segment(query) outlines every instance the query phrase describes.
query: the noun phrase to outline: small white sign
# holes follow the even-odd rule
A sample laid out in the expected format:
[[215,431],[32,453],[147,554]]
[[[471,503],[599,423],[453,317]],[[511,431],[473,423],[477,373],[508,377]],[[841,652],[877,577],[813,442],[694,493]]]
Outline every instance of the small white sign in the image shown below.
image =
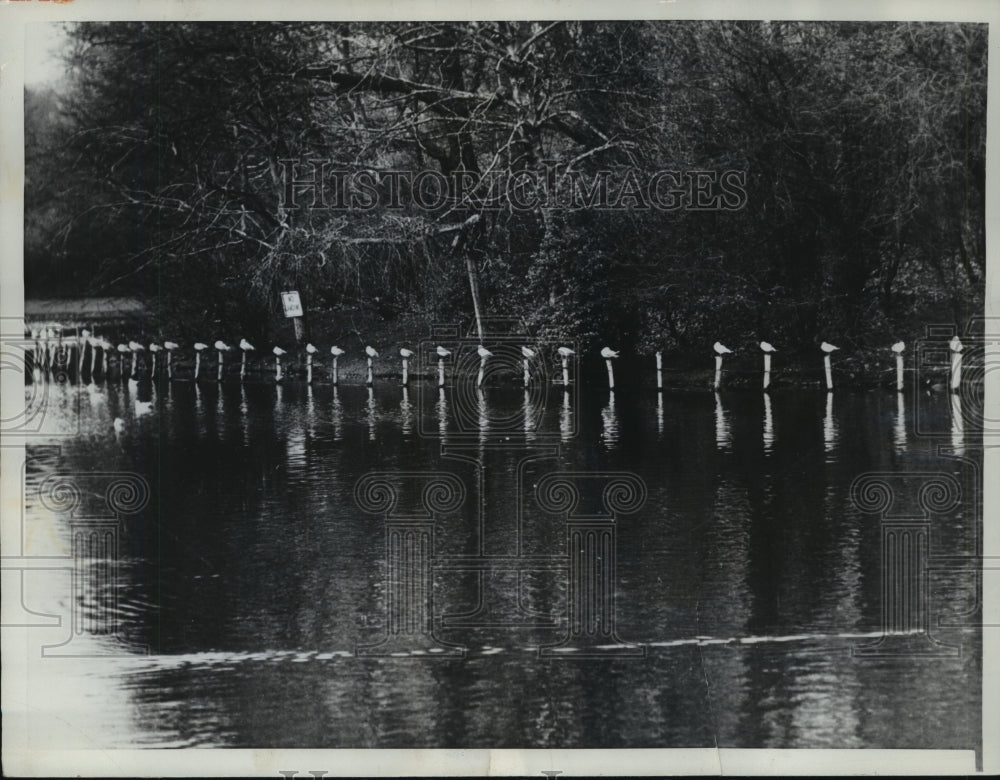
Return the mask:
[[280,293],[285,317],[290,318],[303,316],[303,311],[298,291],[288,291]]

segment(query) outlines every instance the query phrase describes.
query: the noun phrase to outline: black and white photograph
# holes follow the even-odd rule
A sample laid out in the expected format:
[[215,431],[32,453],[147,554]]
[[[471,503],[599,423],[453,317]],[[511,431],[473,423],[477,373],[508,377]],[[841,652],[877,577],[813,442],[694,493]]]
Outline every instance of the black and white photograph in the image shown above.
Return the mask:
[[973,0],[902,19],[899,5],[750,6],[625,3],[346,6],[20,0],[0,10],[10,23],[2,38],[2,419],[3,767],[10,776],[207,776],[725,774],[989,774],[997,771],[1000,548],[995,483],[1000,322],[996,284],[996,111],[996,8]]

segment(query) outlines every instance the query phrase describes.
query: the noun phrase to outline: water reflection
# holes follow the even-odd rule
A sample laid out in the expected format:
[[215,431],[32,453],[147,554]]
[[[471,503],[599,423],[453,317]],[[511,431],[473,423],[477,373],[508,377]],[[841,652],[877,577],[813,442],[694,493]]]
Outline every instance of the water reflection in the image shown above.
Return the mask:
[[[833,414],[833,400],[834,394],[828,391],[826,395],[825,411],[823,424],[825,453],[829,456],[834,450],[836,446],[838,434],[837,426]],[[831,459],[827,457],[828,463]]]
[[523,402],[522,406],[523,420],[523,424],[526,442],[530,442],[534,441],[536,437],[535,433],[537,424],[536,414],[536,410],[531,398],[531,393],[526,387],[523,392]]
[[731,435],[730,426],[727,420],[722,404],[720,395],[715,392],[715,425],[716,441],[717,447],[721,450],[729,450],[731,443]]
[[413,429],[413,408],[409,399],[409,390],[405,385],[402,389],[402,397],[400,403],[400,422],[401,432],[404,437],[409,437]]
[[573,411],[571,405],[570,394],[567,392],[562,392],[562,403],[560,409],[560,438],[564,443],[569,441],[572,435],[573,429]]
[[332,390],[331,413],[331,419],[333,435],[333,439],[338,442],[343,439],[343,405],[339,393],[339,389],[335,384]]
[[952,448],[956,456],[963,456],[965,451],[964,440],[965,439],[962,400],[960,393],[951,393],[951,428]]
[[769,393],[765,392],[763,395],[764,405],[763,446],[765,454],[770,454],[774,443],[774,434],[771,401]]
[[[838,392],[835,418],[829,395],[822,409],[815,392],[780,391],[783,440],[775,441],[771,398],[764,394],[762,462],[760,402],[756,393],[660,393],[637,404],[595,388],[534,402],[516,386],[505,394],[493,386],[478,396],[480,435],[496,420],[539,419],[533,433],[559,435],[559,464],[547,456],[530,462],[513,445],[479,454],[483,467],[440,455],[440,439],[410,435],[426,414],[430,430],[447,433],[448,396],[429,387],[413,405],[406,388],[332,388],[329,437],[324,419],[325,387],[250,385],[239,390],[180,383],[143,427],[129,413],[147,388],[140,383],[138,396],[116,385],[100,400],[82,400],[81,436],[66,438],[25,472],[30,487],[52,472],[123,466],[146,469],[156,511],[124,523],[120,621],[153,649],[153,658],[57,672],[100,683],[73,687],[78,712],[98,712],[109,742],[129,746],[199,745],[312,747],[527,746],[956,747],[972,747],[978,723],[978,646],[971,635],[962,660],[935,662],[934,675],[904,657],[866,663],[850,657],[850,637],[879,631],[882,604],[878,526],[852,507],[849,488],[859,472],[891,469],[906,408],[898,395],[893,419],[886,394]],[[632,664],[538,662],[537,648],[560,640],[566,625],[504,625],[496,615],[566,615],[567,592],[565,519],[541,510],[531,486],[553,468],[579,472],[633,472],[647,485],[647,505],[617,525],[615,569],[618,626],[624,639],[647,644],[649,656]],[[453,555],[464,564],[432,570],[435,617],[497,607],[491,626],[442,624],[441,639],[468,647],[467,658],[444,663],[355,658],[354,648],[385,628],[387,582],[383,517],[359,513],[353,490],[364,473],[390,470],[454,472],[469,494],[455,513],[434,517],[435,565]],[[931,458],[940,438],[974,432],[941,393],[929,401],[931,437],[914,439],[909,457]],[[155,463],[118,452],[110,432],[115,408],[130,422],[124,448],[158,453]],[[600,490],[579,495],[578,518],[603,512]],[[52,416],[75,414],[66,388],[53,388]],[[36,503],[26,511],[29,525],[66,523],[41,514]],[[400,516],[424,499],[419,490],[400,497]],[[63,588],[48,613],[69,615],[69,601]],[[502,569],[523,554],[539,569]],[[665,419],[671,420],[672,447],[658,445]],[[947,592],[934,609],[952,610]],[[946,555],[947,533],[933,540]]]
[[601,413],[602,423],[602,440],[609,449],[613,448],[617,446],[618,440],[619,426],[617,413],[615,407],[615,391],[609,391],[607,405],[603,408]]
[[439,388],[438,400],[435,407],[437,412],[439,433],[442,444],[447,443],[448,415],[448,405],[444,388]]
[[897,392],[896,405],[896,411],[894,429],[894,445],[897,453],[901,453],[905,451],[907,445],[906,436],[906,421],[905,398],[903,392]]
[[376,437],[376,420],[377,414],[373,386],[368,386],[367,391],[366,416],[368,425],[369,441],[375,442]]

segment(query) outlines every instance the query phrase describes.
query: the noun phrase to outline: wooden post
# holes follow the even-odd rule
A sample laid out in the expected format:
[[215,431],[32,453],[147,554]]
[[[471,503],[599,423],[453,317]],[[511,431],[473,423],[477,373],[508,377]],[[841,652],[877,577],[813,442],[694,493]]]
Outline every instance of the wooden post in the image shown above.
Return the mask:
[[722,355],[717,354],[715,358],[714,390],[718,391],[721,383],[721,374],[723,358]]
[[439,380],[438,384],[439,388],[443,388],[445,384],[445,372],[444,359],[439,357],[438,364],[438,368]]
[[408,383],[408,359],[405,355],[402,358],[402,384],[405,389]]
[[826,387],[828,391],[832,391],[833,389],[832,369],[831,364],[831,358],[830,354],[824,354],[824,366],[826,382]]
[[614,376],[612,362],[610,359],[606,359],[606,364],[608,376],[609,389],[613,390],[615,386],[614,381]]
[[764,390],[768,389],[770,383],[771,365],[771,355],[768,353],[764,353],[764,371],[763,386]]
[[657,381],[657,389],[662,391],[662,354],[659,350],[655,354],[656,363]]
[[367,376],[366,383],[370,388],[373,384],[373,358],[369,355],[367,358]]
[[564,388],[567,388],[569,384],[568,359],[565,355],[561,358],[562,378],[562,383]]
[[221,383],[223,378],[224,362],[224,353],[221,349],[217,351],[218,356],[217,371],[217,382]]
[[241,381],[243,381],[245,377],[246,372],[247,350],[243,349],[242,352],[240,376]]
[[951,365],[950,371],[951,375],[950,388],[952,392],[957,392],[961,384],[961,369],[963,345],[957,336],[954,336],[949,345],[952,352]]

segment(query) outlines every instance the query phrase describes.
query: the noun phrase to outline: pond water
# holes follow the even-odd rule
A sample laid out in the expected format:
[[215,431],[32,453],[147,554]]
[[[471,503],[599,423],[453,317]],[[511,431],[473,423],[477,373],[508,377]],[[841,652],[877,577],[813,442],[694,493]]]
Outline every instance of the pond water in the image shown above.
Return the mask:
[[[23,603],[38,618],[30,637],[47,648],[29,673],[56,692],[29,714],[37,740],[67,747],[200,746],[257,747],[773,747],[980,748],[981,670],[978,578],[967,563],[979,548],[981,432],[946,393],[897,396],[894,392],[655,393],[644,389],[486,387],[481,393],[417,383],[406,391],[390,380],[365,386],[111,383],[36,383],[28,393],[45,395],[41,430],[26,450],[24,545],[67,560],[62,570],[25,572]],[[130,509],[99,538],[80,524],[103,513],[104,484],[132,472],[143,479]],[[858,480],[866,473],[891,486],[891,509],[874,512]],[[44,494],[66,478],[78,487],[75,512]],[[922,488],[936,475],[957,492],[954,501]],[[891,563],[886,537],[905,546],[903,563]]]

